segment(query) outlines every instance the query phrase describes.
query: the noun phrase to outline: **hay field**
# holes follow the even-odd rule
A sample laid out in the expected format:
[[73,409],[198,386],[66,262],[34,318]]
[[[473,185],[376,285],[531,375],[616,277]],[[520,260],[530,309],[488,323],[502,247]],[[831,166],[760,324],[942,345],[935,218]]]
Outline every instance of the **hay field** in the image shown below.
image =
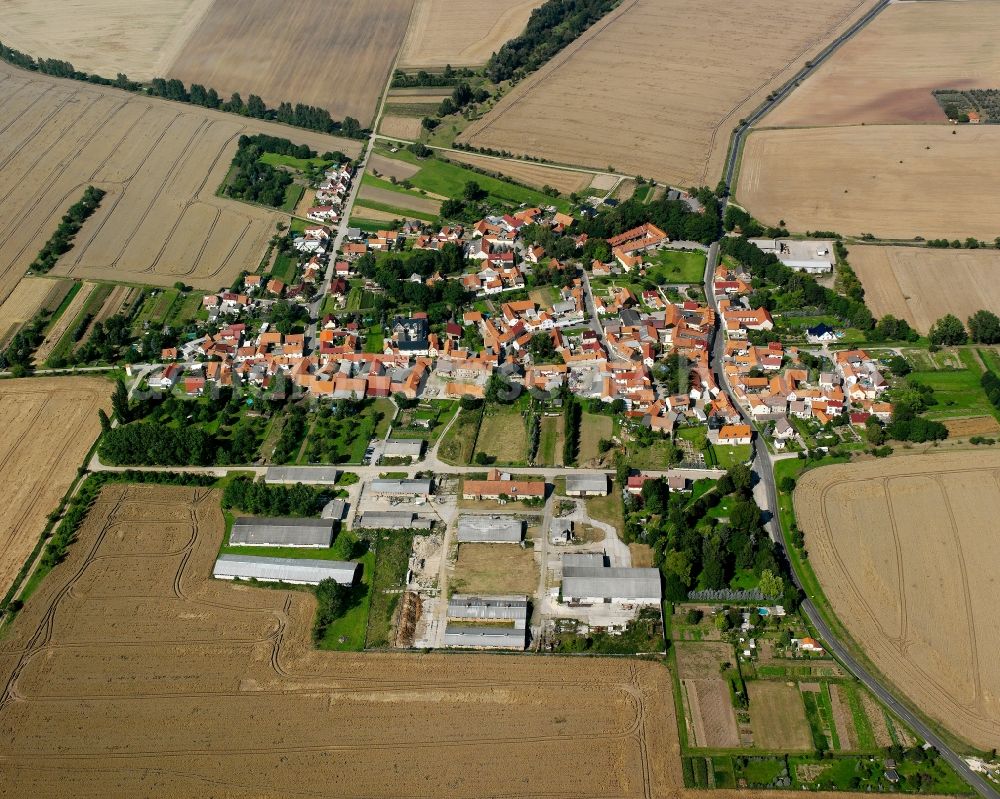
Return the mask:
[[144,81],[163,74],[187,39],[196,29],[215,0],[60,0],[57,6],[45,0],[5,0],[0,18],[0,41],[33,56],[68,60],[78,69],[111,78],[122,71],[132,79]]
[[661,664],[613,659],[506,657],[475,655],[353,654],[313,651],[309,634],[316,605],[307,592],[259,588],[208,579],[224,531],[219,492],[203,489],[115,484],[104,488],[65,561],[43,582],[0,643],[0,678],[7,687],[0,701],[0,753],[6,790],[17,796],[290,796],[323,795],[379,797],[585,796],[674,797],[682,789],[669,675]]
[[459,545],[454,574],[449,581],[449,588],[456,593],[497,595],[516,594],[534,595],[538,585],[539,571],[532,550],[513,544],[465,543]]
[[351,115],[367,126],[373,121],[380,94],[385,87],[395,57],[405,35],[413,0],[299,0],[293,4],[272,0],[216,0],[167,71],[167,76],[214,87],[222,97],[240,91],[245,101],[250,92],[258,95],[271,107],[283,102],[303,103],[328,109],[335,120]]
[[795,751],[804,751],[813,749],[813,741],[799,689],[795,684],[755,680],[747,683],[750,705],[751,727],[755,747],[766,750]]
[[735,661],[731,645],[723,643],[706,643],[676,642],[676,650],[678,674],[684,699],[686,720],[690,745],[697,747],[728,748],[739,746],[740,740],[736,719],[727,683],[720,675],[720,664]]
[[281,213],[214,196],[226,174],[240,134],[258,131],[289,138],[322,150],[341,150],[355,156],[359,151],[358,143],[292,128],[76,82],[40,76],[0,65],[0,102],[6,113],[0,125],[0,301],[8,296],[57,225],[64,210],[77,201],[88,183],[108,191],[99,208],[77,235],[73,249],[63,256],[51,274],[170,286],[179,279],[195,287],[215,290],[229,283],[242,268],[256,269]]
[[995,581],[1000,559],[994,539],[995,520],[1000,514],[1000,453],[978,452],[912,455],[855,464],[836,465],[809,472],[800,479],[793,499],[797,520],[806,537],[809,560],[837,617],[867,656],[922,711],[974,746],[987,749],[1000,745],[1000,663],[994,655],[1000,646],[1000,633],[995,623],[999,608]]
[[424,68],[431,69],[442,68],[449,64],[453,66],[476,66],[484,64],[505,42],[523,33],[532,10],[542,4],[543,0],[416,0],[407,34],[400,55],[400,67],[409,69]]
[[872,5],[873,0],[834,0],[822,4],[801,0],[776,5],[768,0],[749,0],[736,4],[715,0],[627,0],[531,76],[512,89],[485,117],[469,126],[458,140],[474,145],[545,157],[554,161],[638,174],[685,186],[716,183],[722,169],[731,131],[741,118],[857,15]]
[[72,284],[63,280],[55,280],[37,277],[24,277],[17,284],[13,291],[0,306],[0,346],[6,343],[22,325],[30,320],[42,309],[53,311],[67,294]]
[[516,160],[491,158],[473,154],[460,153],[453,150],[447,154],[448,160],[461,164],[473,166],[499,175],[539,190],[549,185],[565,195],[582,191],[590,185],[595,176],[591,173],[552,168],[544,165]]
[[1000,250],[952,250],[906,247],[893,247],[852,245],[848,259],[864,285],[866,303],[877,318],[889,313],[907,321],[923,334],[927,333],[933,322],[950,312],[963,320],[982,308],[1000,313],[1000,289],[995,278],[1000,270]]
[[854,124],[887,124],[917,122],[947,122],[946,117],[931,93],[936,89],[996,88],[1000,67],[1000,17],[994,0],[968,0],[964,2],[893,3],[845,45],[762,121],[766,127],[788,127]]
[[99,408],[110,411],[111,384],[100,378],[37,378],[0,381],[0,416],[4,421],[4,434],[0,438],[0,481],[5,487],[5,511],[0,517],[0,596],[6,593],[18,572],[36,544],[46,524],[46,517],[53,511],[76,477],[76,471],[100,432],[97,412]]
[[770,225],[784,219],[789,230],[832,230],[851,235],[870,233],[882,238],[964,238],[971,235],[991,242],[997,235],[996,207],[1000,204],[1000,126],[895,125],[753,131],[746,140],[736,191],[737,198],[755,217]]

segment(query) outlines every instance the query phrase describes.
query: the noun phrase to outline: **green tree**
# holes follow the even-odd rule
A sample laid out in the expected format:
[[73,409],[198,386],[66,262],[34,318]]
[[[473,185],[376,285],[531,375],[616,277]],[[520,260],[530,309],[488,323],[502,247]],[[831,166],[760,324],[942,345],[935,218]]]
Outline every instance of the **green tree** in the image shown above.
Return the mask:
[[1000,342],[1000,317],[988,310],[979,310],[968,318],[968,328],[969,336],[973,342],[985,344],[994,344]]
[[108,432],[111,428],[111,421],[106,413],[103,409],[99,409],[98,414],[102,432]]
[[130,420],[130,412],[128,395],[128,391],[123,380],[119,377],[116,381],[115,389],[112,396],[112,407],[114,418],[122,425],[127,424]]
[[941,346],[947,346],[964,344],[968,339],[968,335],[961,321],[952,314],[947,314],[935,322],[931,328],[929,336],[931,343]]
[[463,197],[466,201],[475,202],[480,200],[486,197],[486,193],[481,187],[477,181],[467,181],[463,190]]
[[762,570],[759,580],[759,589],[765,598],[774,598],[782,596],[784,589],[784,582],[782,578],[776,575],[769,569]]

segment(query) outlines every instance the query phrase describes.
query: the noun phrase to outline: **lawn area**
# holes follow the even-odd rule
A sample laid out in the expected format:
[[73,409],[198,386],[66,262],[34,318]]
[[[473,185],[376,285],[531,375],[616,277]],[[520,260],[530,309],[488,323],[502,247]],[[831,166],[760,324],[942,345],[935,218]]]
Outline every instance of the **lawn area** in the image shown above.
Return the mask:
[[540,465],[549,466],[563,466],[563,450],[565,419],[564,415],[560,414],[556,416],[542,416],[540,420],[540,435],[538,453],[536,460]]
[[515,205],[524,204],[542,206],[553,205],[566,213],[571,209],[568,200],[550,197],[538,191],[484,175],[437,157],[421,159],[404,149],[395,153],[379,150],[381,154],[419,166],[420,171],[408,179],[410,184],[431,193],[450,198],[461,198],[466,182],[476,182],[487,193],[491,201]]
[[364,346],[364,352],[375,354],[383,352],[384,344],[384,335],[383,330],[380,326],[376,325],[367,330]]
[[270,276],[281,280],[287,284],[294,280],[297,268],[297,260],[295,256],[289,255],[284,253],[280,253],[276,256],[275,261],[270,273]]
[[319,649],[339,651],[359,651],[364,649],[372,599],[372,573],[375,562],[375,555],[370,551],[356,560],[362,565],[361,583],[355,587],[356,595],[355,601],[346,613],[331,623],[327,628],[323,638],[318,644]]
[[639,469],[662,470],[669,468],[671,455],[675,452],[675,447],[668,438],[664,438],[646,447],[639,447],[633,442],[628,451],[628,463],[631,468]]
[[728,469],[734,465],[747,462],[751,454],[751,445],[745,445],[725,446],[713,445],[711,451],[716,465],[722,469]]
[[996,349],[986,348],[978,348],[977,352],[987,369],[995,374],[1000,375],[1000,356]]
[[524,465],[527,461],[528,434],[527,421],[523,418],[521,408],[518,404],[510,405],[491,404],[486,406],[475,449],[475,456],[483,453],[499,464],[510,465]]
[[581,418],[578,462],[581,466],[586,463],[600,458],[599,442],[603,439],[608,439],[612,437],[614,424],[612,416],[584,412]]
[[614,482],[611,492],[607,496],[585,498],[585,502],[588,515],[594,520],[603,522],[614,526],[621,537],[624,529],[624,508],[621,493],[621,486]]
[[392,616],[396,606],[402,596],[414,535],[412,531],[381,532],[374,544],[374,564],[372,574],[372,587],[365,642],[367,648],[391,646],[392,630]]
[[355,201],[355,208],[375,210],[391,214],[401,219],[416,219],[428,222],[433,222],[437,219],[436,215],[391,205],[380,202],[360,198]]
[[177,289],[169,288],[151,292],[146,296],[139,311],[136,316],[132,326],[134,331],[141,332],[143,328],[143,323],[148,321],[151,326],[163,325],[175,301],[180,293]]
[[653,186],[647,184],[637,187],[631,198],[644,204],[653,192]]
[[292,183],[286,187],[284,201],[281,206],[280,210],[286,213],[291,214],[295,209],[298,203],[301,199],[305,190],[303,186],[296,183]]
[[202,307],[202,302],[203,294],[197,291],[193,291],[181,296],[182,300],[173,304],[170,312],[165,323],[172,325],[182,325],[189,321],[193,320],[198,314]]
[[257,160],[261,163],[267,164],[271,166],[285,166],[302,172],[306,172],[310,166],[317,167],[324,169],[332,165],[332,161],[317,157],[306,159],[302,159],[287,155],[266,152]]
[[345,310],[350,311],[362,310],[366,308],[372,307],[374,296],[371,292],[365,291],[363,287],[363,281],[356,281],[351,285],[346,302]]
[[463,465],[471,463],[481,420],[483,412],[482,408],[471,410],[460,409],[458,418],[442,441],[438,453],[440,458],[447,463]]
[[460,545],[454,574],[449,583],[449,593],[500,595],[509,594],[534,594],[538,584],[538,570],[532,550],[516,544],[500,544],[475,543]]
[[992,406],[980,384],[982,371],[972,350],[959,350],[957,354],[962,364],[963,369],[921,370],[912,372],[908,379],[933,389],[936,403],[928,408],[924,414],[929,418],[939,420],[972,416],[996,416],[997,412]]
[[674,283],[701,284],[704,279],[706,264],[706,254],[698,251],[662,250],[650,256],[650,265],[647,269],[647,274],[655,283]]
[[366,232],[373,233],[385,229],[388,223],[384,221],[378,221],[366,219],[362,217],[351,216],[348,224],[352,227],[357,227]]

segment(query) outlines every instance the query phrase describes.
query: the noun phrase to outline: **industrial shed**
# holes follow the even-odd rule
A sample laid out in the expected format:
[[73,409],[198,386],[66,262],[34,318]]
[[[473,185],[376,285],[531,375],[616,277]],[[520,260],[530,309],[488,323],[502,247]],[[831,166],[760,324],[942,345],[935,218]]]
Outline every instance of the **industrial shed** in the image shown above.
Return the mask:
[[230,555],[221,555],[217,558],[212,576],[218,579],[253,579],[269,582],[315,585],[326,579],[333,579],[344,585],[350,585],[355,582],[359,564],[351,562],[309,559],[299,559]]
[[603,473],[576,473],[566,476],[566,496],[580,497],[597,496],[606,496],[609,492],[607,475]]
[[447,613],[448,619],[505,621],[513,622],[515,629],[523,629],[527,623],[528,597],[521,595],[480,596],[455,594],[449,602]]
[[457,539],[458,543],[520,543],[523,535],[523,521],[512,517],[477,515],[464,515],[459,518]]
[[482,627],[448,624],[445,629],[444,642],[445,647],[484,649],[504,649],[523,650],[527,644],[527,630],[501,626],[486,626]]
[[419,459],[422,453],[424,442],[420,439],[387,439],[382,446],[382,458],[402,458],[409,457],[415,460]]
[[375,479],[370,484],[370,491],[377,496],[401,497],[410,496],[429,496],[432,492],[432,479]]
[[265,482],[274,483],[335,484],[342,470],[333,467],[317,466],[268,466],[265,475]]
[[433,523],[432,519],[418,516],[414,513],[405,511],[370,511],[363,513],[355,527],[359,529],[430,529]]
[[326,548],[331,545],[334,533],[332,519],[273,518],[239,517],[234,522],[229,541],[230,545]]
[[658,605],[662,598],[660,571],[654,568],[628,568],[582,565],[568,565],[563,560],[562,601],[569,603],[595,604],[600,603],[623,603],[649,605]]

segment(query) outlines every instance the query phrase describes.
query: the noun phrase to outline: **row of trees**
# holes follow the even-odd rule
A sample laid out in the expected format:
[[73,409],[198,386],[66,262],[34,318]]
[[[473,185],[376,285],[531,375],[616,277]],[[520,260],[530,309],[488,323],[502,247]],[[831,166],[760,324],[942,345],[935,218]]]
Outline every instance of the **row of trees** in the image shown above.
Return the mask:
[[60,256],[71,249],[75,236],[85,222],[97,209],[106,192],[93,186],[88,186],[84,191],[81,199],[72,205],[62,217],[56,230],[42,248],[29,268],[34,273],[45,273],[54,267]]
[[318,515],[331,496],[325,491],[298,483],[292,486],[270,485],[261,480],[256,482],[249,477],[238,477],[229,482],[224,491],[222,502],[224,508],[236,510],[255,515],[274,517],[284,516],[309,517]]
[[420,70],[414,73],[408,73],[397,69],[394,73],[391,88],[436,87],[445,87],[455,85],[457,81],[473,77],[473,71],[467,68],[455,70],[449,63],[441,73],[430,73],[425,70]]
[[563,461],[565,466],[576,465],[579,451],[582,415],[582,409],[574,394],[564,392],[564,442]]
[[1000,343],[1000,317],[988,310],[979,310],[970,316],[967,321],[967,329],[955,315],[949,313],[936,321],[932,326],[929,333],[929,338],[932,344],[939,346],[952,346],[964,344],[971,340],[973,343],[990,344]]

